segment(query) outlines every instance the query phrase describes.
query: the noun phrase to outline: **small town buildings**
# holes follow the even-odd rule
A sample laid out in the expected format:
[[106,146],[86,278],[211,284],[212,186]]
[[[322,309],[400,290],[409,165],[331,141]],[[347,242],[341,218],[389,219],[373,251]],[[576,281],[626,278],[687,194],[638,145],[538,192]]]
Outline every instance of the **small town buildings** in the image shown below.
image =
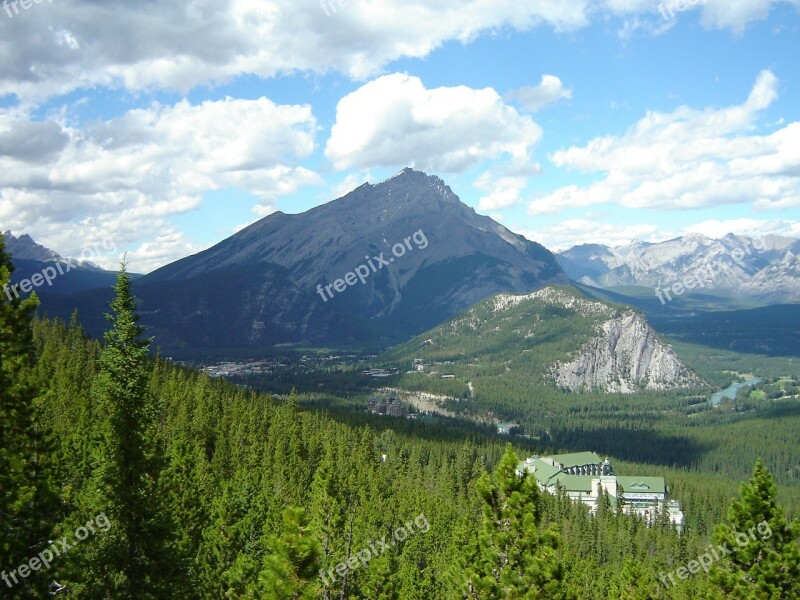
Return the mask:
[[379,368],[371,368],[360,372],[361,375],[378,378],[385,378],[389,377],[395,374],[385,369]]
[[684,516],[679,503],[668,498],[668,490],[663,477],[625,476],[616,475],[608,458],[602,460],[593,451],[541,457],[533,456],[520,463],[517,470],[519,476],[534,476],[541,490],[555,495],[561,487],[572,501],[584,503],[595,513],[602,493],[606,494],[614,509],[621,504],[623,512],[639,516],[651,525],[666,512],[670,521],[678,530],[682,532]]
[[394,396],[388,396],[390,397],[380,398],[373,397],[368,400],[368,412],[376,414],[399,417],[405,417],[408,413],[406,408],[400,399]]

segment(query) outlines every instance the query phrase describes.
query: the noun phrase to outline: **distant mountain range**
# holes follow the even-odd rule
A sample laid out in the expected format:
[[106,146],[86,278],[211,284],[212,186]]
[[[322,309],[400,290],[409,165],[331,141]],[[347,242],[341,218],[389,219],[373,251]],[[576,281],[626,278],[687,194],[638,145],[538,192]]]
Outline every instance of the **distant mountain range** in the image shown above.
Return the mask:
[[82,291],[113,286],[116,276],[114,272],[106,271],[89,261],[63,257],[57,253],[37,243],[27,233],[16,237],[9,230],[2,234],[7,251],[12,254],[15,270],[11,279],[12,283],[17,283],[31,278],[58,263],[62,266],[58,275],[36,289],[37,294],[71,294]]
[[[230,352],[248,355],[280,345],[309,345],[319,347],[380,349],[404,341],[447,320],[475,304],[500,293],[527,294],[551,284],[566,284],[571,280],[589,299],[636,306],[658,330],[693,342],[741,351],[791,354],[800,352],[794,329],[774,324],[768,313],[741,311],[732,322],[727,311],[782,304],[781,315],[800,314],[800,276],[800,240],[777,236],[758,238],[728,235],[718,240],[695,234],[660,243],[635,242],[626,246],[580,245],[555,256],[542,246],[514,233],[464,204],[441,179],[408,168],[382,183],[362,185],[345,196],[300,214],[273,213],[207,250],[137,278],[135,287],[143,322],[160,347],[176,356]],[[13,282],[29,279],[57,262],[72,265],[68,273],[37,289],[45,313],[67,319],[76,308],[88,332],[99,337],[107,325],[104,318],[116,274],[89,263],[64,258],[25,235],[17,237],[8,232],[3,235],[16,265]]]
[[759,238],[729,234],[717,240],[698,234],[693,234],[660,243],[634,242],[628,245],[612,247],[596,244],[579,245],[557,255],[557,260],[570,278],[586,285],[625,292],[624,287],[635,286],[651,288],[662,303],[670,302],[675,296],[701,294],[749,300],[761,305],[800,302],[800,240],[772,235]]
[[16,259],[36,260],[42,262],[63,260],[61,256],[55,252],[35,242],[30,235],[24,234],[18,237],[14,236],[11,231],[7,231],[2,234],[6,248]]
[[[514,233],[464,204],[440,178],[407,168],[390,179],[376,185],[364,184],[343,197],[297,215],[275,212],[204,252],[174,262],[137,280],[135,288],[143,323],[161,346],[172,351],[229,348],[262,348],[279,344],[349,345],[362,344],[377,347],[406,339],[499,292],[526,293],[551,283],[566,283],[568,279],[549,250]],[[102,309],[109,296],[109,290],[93,290],[65,297],[43,297],[44,309],[61,317],[77,307],[91,333],[103,329]]]

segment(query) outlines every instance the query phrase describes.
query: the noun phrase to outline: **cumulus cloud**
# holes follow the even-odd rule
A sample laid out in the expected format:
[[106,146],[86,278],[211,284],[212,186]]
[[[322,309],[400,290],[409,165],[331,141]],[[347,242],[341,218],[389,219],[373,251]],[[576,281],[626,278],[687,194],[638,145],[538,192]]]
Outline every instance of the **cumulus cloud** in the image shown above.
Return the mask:
[[800,0],[707,0],[703,5],[701,21],[708,28],[730,29],[737,33],[741,33],[751,22],[766,19],[773,8],[783,4],[792,6],[796,8],[800,7]]
[[[701,24],[710,29],[728,29],[740,34],[751,23],[765,19],[773,8],[783,4],[800,8],[800,0],[625,0],[601,0],[602,8],[615,15],[625,18],[623,33],[633,30],[642,30],[648,33],[657,34],[662,33],[683,13],[699,11]],[[653,20],[648,20],[648,16],[653,16]]]
[[[558,31],[572,31],[589,25],[591,18],[655,16],[657,2],[645,0],[542,0],[536,2],[468,0],[405,0],[399,1],[351,0],[326,12],[317,0],[231,0],[223,3],[216,0],[148,0],[142,3],[125,0],[60,0],[37,5],[10,19],[0,12],[0,90],[27,99],[39,99],[80,89],[101,86],[134,90],[169,89],[185,92],[199,85],[222,83],[243,74],[267,77],[299,71],[321,73],[338,71],[358,80],[376,76],[391,61],[408,57],[423,58],[448,41],[468,42],[507,28],[524,32],[543,25]],[[708,27],[742,31],[750,22],[765,18],[773,7],[781,4],[800,5],[800,0],[707,0],[702,6],[702,22]]]
[[545,74],[537,86],[526,86],[510,92],[505,96],[509,99],[518,101],[524,109],[534,112],[539,110],[562,99],[570,99],[572,96],[572,90],[565,88],[561,80],[556,76]]
[[773,235],[800,239],[800,221],[789,219],[756,219],[750,218],[705,220],[677,230],[670,230],[653,223],[643,223],[622,225],[604,222],[608,215],[587,214],[579,218],[563,220],[537,229],[524,229],[508,226],[514,231],[533,241],[539,242],[552,251],[561,252],[581,244],[602,244],[610,247],[623,246],[638,240],[654,243],[663,242],[681,236],[692,234],[701,234],[712,239],[719,239],[730,233],[757,238],[762,236]]
[[529,206],[529,214],[556,213],[564,209],[602,204],[617,204],[630,208],[669,209],[692,209],[753,202],[759,209],[776,209],[800,205],[800,123],[792,123],[768,135],[752,135],[752,129],[761,112],[772,104],[778,95],[778,79],[771,71],[763,71],[758,77],[748,98],[743,104],[727,108],[698,110],[683,106],[670,113],[649,112],[623,135],[595,138],[582,147],[576,146],[555,152],[549,158],[557,166],[598,176],[598,180],[587,186],[570,185],[533,200]]
[[318,0],[232,0],[226,3],[215,0],[149,0],[143,3],[124,0],[61,0],[48,4],[42,4],[11,19],[0,18],[0,89],[24,97],[45,97],[83,87],[108,86],[137,90],[168,88],[184,92],[198,85],[226,81],[242,73],[266,77],[298,71],[324,73],[337,70],[359,80],[375,75],[390,61],[404,57],[423,57],[449,40],[468,42],[481,35],[503,29],[528,30],[543,24],[559,31],[587,26],[590,0],[522,2],[515,0],[426,1],[378,2],[374,0],[351,0],[327,14]]
[[421,169],[449,173],[458,173],[484,160],[510,156],[514,162],[527,162],[530,149],[541,139],[541,129],[530,117],[522,115],[505,103],[495,90],[488,88],[478,90],[463,86],[426,89],[419,78],[399,73],[381,77],[366,84],[342,99],[337,106],[336,119],[324,153],[337,169],[414,166]]
[[713,238],[718,239],[730,233],[752,237],[760,237],[770,235],[784,236],[800,239],[800,221],[785,219],[763,219],[739,218],[741,219],[717,220],[708,220],[691,225],[684,230],[685,233],[698,233]]
[[[238,188],[258,197],[262,214],[273,211],[276,197],[296,192],[300,186],[321,184],[321,177],[297,163],[314,152],[317,124],[309,106],[275,104],[268,99],[238,100],[229,99],[192,105],[186,100],[171,106],[158,105],[130,111],[118,118],[77,128],[53,121],[27,123],[19,111],[0,112],[0,220],[8,228],[27,231],[55,243],[53,247],[66,254],[80,252],[79,243],[97,226],[122,241],[162,236],[157,248],[178,249],[175,230],[167,222],[168,217],[197,208],[205,192],[225,188]],[[41,134],[29,143],[16,143],[32,130]],[[141,249],[142,256],[152,259],[160,255],[151,248]],[[173,257],[186,255],[187,245]]]
[[628,244],[635,240],[662,241],[676,237],[673,233],[663,231],[655,224],[616,225],[602,222],[597,219],[581,218],[564,220],[540,229],[522,230],[509,226],[513,231],[524,236],[529,240],[538,242],[554,252],[563,251],[580,244],[602,244],[610,246],[616,246]]
[[522,199],[521,195],[527,184],[526,178],[522,177],[505,177],[493,178],[490,172],[485,172],[472,184],[477,188],[483,190],[488,193],[479,199],[478,209],[485,212],[505,209],[518,204]]
[[347,174],[344,179],[335,184],[331,189],[329,199],[337,199],[346,195],[358,187],[373,180],[371,173],[367,171],[365,172]]

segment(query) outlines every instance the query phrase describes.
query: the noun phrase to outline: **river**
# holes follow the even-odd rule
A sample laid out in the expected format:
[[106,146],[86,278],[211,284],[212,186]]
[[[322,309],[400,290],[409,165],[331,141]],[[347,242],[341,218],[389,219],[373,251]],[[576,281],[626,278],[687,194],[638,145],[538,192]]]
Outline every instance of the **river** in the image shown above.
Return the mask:
[[754,385],[761,382],[762,378],[752,378],[744,381],[731,384],[730,386],[710,396],[709,403],[713,405],[717,405],[721,402],[723,398],[728,399],[735,399],[738,390],[749,385]]

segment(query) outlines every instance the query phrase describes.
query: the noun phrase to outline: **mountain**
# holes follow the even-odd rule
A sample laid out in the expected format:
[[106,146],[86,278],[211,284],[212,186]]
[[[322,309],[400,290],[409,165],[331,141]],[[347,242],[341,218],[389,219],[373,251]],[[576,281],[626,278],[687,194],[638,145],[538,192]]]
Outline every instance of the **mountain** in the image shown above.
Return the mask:
[[564,270],[573,280],[592,286],[609,289],[636,286],[658,289],[661,293],[660,300],[665,303],[682,294],[706,294],[732,298],[744,298],[762,304],[776,304],[800,301],[800,240],[772,235],[759,238],[729,234],[717,240],[698,234],[693,234],[660,243],[648,243],[636,241],[624,246],[610,247],[596,244],[580,245],[558,254],[557,259]]
[[6,248],[16,259],[24,259],[44,262],[62,260],[61,256],[55,252],[37,243],[28,234],[24,234],[19,237],[15,237],[11,231],[7,231],[2,234]]
[[[297,288],[283,268],[268,264],[255,264],[218,271],[184,280],[140,284],[137,280],[134,285],[142,322],[147,328],[148,335],[155,337],[155,345],[175,356],[195,358],[230,350],[248,349],[244,355],[251,356],[258,348],[301,341],[321,347],[336,339],[342,346],[373,344],[380,340],[390,339],[390,332],[364,320],[354,319],[325,305]],[[110,288],[65,296],[41,294],[43,310],[54,316],[65,318],[77,307],[83,325],[93,335],[98,336],[108,327],[104,316],[114,291]]]
[[640,391],[700,387],[706,384],[679,360],[669,345],[659,338],[641,313],[632,308],[588,299],[573,287],[552,286],[523,295],[501,294],[477,304],[453,319],[417,337],[386,355],[387,360],[421,360],[439,364],[455,364],[460,376],[477,382],[486,377],[509,382],[525,374],[531,377],[534,385],[543,385],[568,391],[633,393]]
[[[203,347],[258,348],[286,342],[341,346],[346,343],[386,344],[406,339],[499,292],[525,293],[549,284],[569,281],[549,250],[514,233],[464,204],[440,178],[407,168],[390,179],[375,185],[366,183],[341,198],[299,214],[273,213],[204,252],[176,261],[135,282],[144,323],[165,347],[184,349]],[[71,300],[54,300],[60,313],[67,309]],[[76,304],[97,302],[84,294]]]
[[[11,253],[15,270],[11,279],[11,285],[25,281],[42,282],[39,286],[32,286],[38,294],[71,294],[87,290],[112,287],[116,278],[116,273],[104,270],[89,261],[63,257],[54,251],[38,243],[27,233],[17,237],[7,230],[2,235],[7,250]],[[45,280],[43,273],[49,274]]]

